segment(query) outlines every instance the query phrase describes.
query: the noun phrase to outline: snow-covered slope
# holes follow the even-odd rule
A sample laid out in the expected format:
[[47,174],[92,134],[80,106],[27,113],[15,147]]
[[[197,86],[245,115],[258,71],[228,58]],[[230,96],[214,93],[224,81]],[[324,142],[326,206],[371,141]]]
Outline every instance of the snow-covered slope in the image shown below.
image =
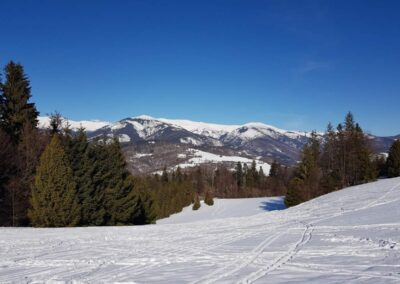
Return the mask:
[[285,209],[284,201],[284,197],[263,197],[259,198],[250,198],[222,199],[214,198],[214,206],[207,206],[202,200],[201,203],[201,207],[197,210],[192,210],[192,206],[185,207],[182,212],[174,214],[169,217],[157,221],[157,224],[174,224],[195,222],[238,217],[248,217],[262,213],[266,211],[282,210]]
[[[122,283],[314,283],[400,283],[400,177],[358,186],[338,191],[286,210],[255,212],[238,217],[218,211],[217,207],[212,211],[222,217],[185,223],[161,224],[138,227],[113,227],[46,229],[0,228],[0,283]],[[245,206],[238,202],[236,211],[229,209],[230,212],[240,212]],[[256,201],[254,207],[264,206],[266,210],[271,206]]]
[[[203,164],[208,163],[213,163],[215,164],[228,162],[233,163],[233,168],[235,167],[237,162],[244,163],[251,167],[253,160],[248,158],[238,156],[234,156],[218,155],[211,153],[195,149],[190,149],[190,147],[187,151],[191,158],[182,163],[179,163],[176,167],[186,168],[188,167],[192,167]],[[258,171],[260,167],[262,168],[264,173],[268,174],[270,170],[270,165],[267,163],[257,159],[253,159],[256,163],[256,168]],[[188,154],[180,154],[180,158],[181,157]]]

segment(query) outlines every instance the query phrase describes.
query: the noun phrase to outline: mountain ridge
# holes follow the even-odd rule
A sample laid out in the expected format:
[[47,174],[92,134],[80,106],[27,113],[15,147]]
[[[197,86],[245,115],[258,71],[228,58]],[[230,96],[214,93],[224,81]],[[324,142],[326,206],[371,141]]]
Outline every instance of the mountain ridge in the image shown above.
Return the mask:
[[[189,166],[188,161],[201,161],[209,163],[217,163],[230,160],[230,167],[234,166],[234,157],[238,157],[256,160],[257,164],[270,164],[275,160],[284,165],[290,166],[296,164],[300,158],[301,151],[308,140],[311,132],[288,130],[281,129],[264,123],[256,122],[251,122],[240,125],[232,125],[209,123],[180,119],[155,118],[147,115],[128,117],[115,122],[108,122],[96,120],[75,121],[67,120],[73,131],[83,126],[87,131],[88,138],[92,140],[103,137],[118,137],[121,143],[128,162],[128,166],[132,172],[143,174],[160,171],[163,167],[175,168],[179,165]],[[376,153],[386,152],[395,138],[399,140],[400,136],[381,137],[369,135]],[[47,127],[49,123],[49,117],[39,117],[40,127]],[[215,159],[210,161],[207,157],[215,157],[219,155],[225,159]],[[201,158],[192,153],[207,153]],[[316,135],[322,136],[323,132]]]

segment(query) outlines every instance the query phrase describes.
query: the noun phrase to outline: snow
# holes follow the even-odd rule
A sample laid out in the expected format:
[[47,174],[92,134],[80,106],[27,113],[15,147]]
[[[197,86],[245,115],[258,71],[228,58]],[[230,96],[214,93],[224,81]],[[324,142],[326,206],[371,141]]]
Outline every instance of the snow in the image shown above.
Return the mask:
[[[68,123],[72,130],[76,130],[82,127],[86,129],[84,130],[90,131],[94,131],[111,124],[110,122],[95,120],[88,120],[76,121],[67,119],[67,122],[62,126],[67,126],[67,123]],[[38,117],[39,125],[40,128],[48,128],[50,125],[50,117]]]
[[130,142],[131,139],[130,138],[127,134],[121,134],[118,136],[119,142],[123,143]]
[[[246,141],[265,136],[276,138],[280,136],[286,136],[295,139],[302,136],[310,136],[309,132],[293,131],[283,130],[273,126],[262,123],[256,122],[247,123],[243,125],[229,125],[192,121],[188,120],[176,119],[156,118],[146,115],[140,115],[113,123],[95,120],[90,120],[78,121],[68,120],[73,129],[78,129],[81,125],[89,131],[94,131],[108,125],[114,131],[124,128],[127,124],[131,124],[136,130],[141,138],[147,139],[159,131],[171,126],[177,128],[184,129],[192,133],[214,139],[215,146],[222,146],[220,140],[224,135],[229,139],[235,139],[239,138]],[[49,117],[39,117],[39,127],[48,127],[50,121]],[[182,143],[190,143],[197,146],[201,142],[196,140],[192,142],[187,138],[183,138]]]
[[187,120],[171,119],[159,118],[158,120],[162,121],[169,124],[180,127],[190,132],[197,134],[202,135],[213,138],[218,139],[223,135],[228,133],[241,126],[238,125],[227,125],[210,123],[198,122]]
[[180,142],[184,144],[190,144],[194,145],[199,146],[203,144],[203,142],[193,138],[189,137],[185,137],[180,139]]
[[[133,119],[137,119],[162,122],[177,127],[182,128],[192,133],[198,134],[216,139],[220,139],[222,135],[234,136],[238,136],[244,139],[253,139],[264,136],[278,137],[280,135],[284,135],[293,138],[297,138],[300,136],[309,136],[310,133],[298,131],[291,131],[280,129],[276,127],[262,123],[256,122],[247,123],[243,125],[230,125],[210,123],[200,122],[188,120],[178,119],[155,118],[147,115],[141,115],[131,118]],[[246,131],[242,132],[244,128]]]
[[[182,220],[178,220],[179,214],[165,220],[160,220],[160,224],[145,226],[71,228],[49,229],[17,228],[0,228],[0,283],[115,283],[119,282],[142,283],[400,283],[400,177],[349,188],[326,195],[286,210],[268,211],[269,204],[261,204],[259,199],[236,200],[236,204],[229,205],[230,201],[216,200],[216,208],[201,207],[198,212],[184,210]],[[209,221],[205,216],[196,218],[191,216],[205,214],[209,209],[210,215]],[[261,206],[265,207],[265,211],[255,210]],[[255,211],[250,211],[252,200]]]
[[[245,163],[250,167],[253,161],[253,160],[248,158],[237,156],[231,156],[219,155],[208,152],[203,151],[196,149],[188,149],[188,153],[193,156],[187,161],[176,166],[177,167],[185,168],[190,167],[194,167],[201,164],[208,163],[212,163],[231,162],[236,163],[238,162]],[[270,165],[267,163],[259,160],[255,160],[257,168],[257,171],[261,167],[263,170],[264,174],[268,174],[270,170]]]
[[220,219],[227,218],[251,216],[265,212],[267,210],[272,211],[285,209],[284,201],[283,197],[261,197],[263,198],[223,199],[214,198],[214,206],[208,206],[202,200],[200,210],[193,211],[191,206],[186,207],[179,213],[171,215],[169,218],[162,219],[157,221],[157,224],[175,224]]
[[133,157],[135,158],[139,158],[151,156],[154,154],[151,153],[136,153]]

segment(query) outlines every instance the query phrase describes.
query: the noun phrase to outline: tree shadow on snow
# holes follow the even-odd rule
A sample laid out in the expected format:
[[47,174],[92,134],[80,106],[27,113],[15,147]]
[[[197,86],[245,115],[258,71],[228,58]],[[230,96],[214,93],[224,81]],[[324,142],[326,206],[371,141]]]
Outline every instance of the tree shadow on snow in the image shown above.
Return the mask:
[[284,198],[278,199],[279,198],[261,202],[260,208],[266,211],[284,210],[286,207],[284,203]]

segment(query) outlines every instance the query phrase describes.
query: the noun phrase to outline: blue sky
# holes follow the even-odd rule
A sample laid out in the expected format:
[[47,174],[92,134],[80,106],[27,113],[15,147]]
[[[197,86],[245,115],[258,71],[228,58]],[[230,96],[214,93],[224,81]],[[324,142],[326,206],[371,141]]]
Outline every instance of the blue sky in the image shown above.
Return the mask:
[[42,114],[57,110],[70,119],[97,119],[114,121],[125,117],[146,114],[157,117],[182,118],[210,122],[237,124],[252,121],[260,121],[283,128],[307,130],[323,130],[328,122],[338,123],[350,109],[366,131],[381,135],[400,134],[400,1],[336,1],[239,1],[235,0],[191,1],[144,1],[0,1],[1,13],[0,62],[2,66],[11,59],[23,64],[31,81],[33,98]]

